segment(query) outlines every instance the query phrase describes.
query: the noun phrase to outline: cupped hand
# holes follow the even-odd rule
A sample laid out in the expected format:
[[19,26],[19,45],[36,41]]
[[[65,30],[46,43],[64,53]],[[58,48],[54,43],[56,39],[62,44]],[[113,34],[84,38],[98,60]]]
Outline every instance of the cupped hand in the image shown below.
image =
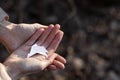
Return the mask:
[[[8,69],[9,75],[11,75],[14,79],[17,75],[18,76],[22,74],[27,74],[37,72],[39,72],[43,70],[48,67],[50,69],[55,69],[59,68],[62,69],[66,66],[63,65],[66,63],[66,60],[62,57],[58,55],[55,53],[54,53],[62,38],[63,34],[63,32],[62,31],[58,31],[60,27],[57,24],[55,27],[52,25],[50,25],[46,30],[42,29],[42,28],[36,31],[34,35],[24,44],[13,52],[4,63],[4,66],[5,64],[7,71]],[[48,51],[48,57],[42,56],[44,55],[37,54],[29,58],[26,58],[29,52],[31,47],[34,43],[38,43],[36,44],[41,45],[45,47]]]
[[[15,24],[8,21],[4,21],[2,26],[0,27],[1,31],[0,29],[0,34],[1,38],[0,36],[0,41],[3,45],[4,43],[4,46],[8,49],[9,53],[15,52],[14,51],[28,40],[36,30],[42,28],[40,29],[44,28],[45,29],[49,27],[47,26],[36,23],[34,24],[27,24],[23,23],[19,24]],[[64,61],[64,57],[63,59],[59,54],[56,59],[55,61],[54,59],[54,63],[57,64],[59,60]],[[57,68],[53,65],[52,65],[47,68],[49,69],[55,69]],[[56,47],[57,49],[57,44]],[[50,38],[52,38],[51,36]],[[48,42],[47,40],[46,42]]]
[[29,39],[36,30],[40,28],[44,28],[44,29],[48,27],[49,26],[42,25],[37,23],[31,24],[22,23],[18,24],[13,23],[8,21],[4,21],[0,27],[0,41],[7,49],[10,54],[14,51]]

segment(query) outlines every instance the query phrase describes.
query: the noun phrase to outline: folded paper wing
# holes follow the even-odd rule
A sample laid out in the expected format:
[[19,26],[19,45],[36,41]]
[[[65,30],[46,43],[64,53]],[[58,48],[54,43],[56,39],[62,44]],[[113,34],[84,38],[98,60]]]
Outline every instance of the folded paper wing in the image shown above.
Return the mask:
[[31,48],[30,52],[27,56],[27,58],[28,58],[36,54],[40,54],[46,56],[47,58],[47,54],[48,52],[44,46],[39,46],[36,44],[34,44]]

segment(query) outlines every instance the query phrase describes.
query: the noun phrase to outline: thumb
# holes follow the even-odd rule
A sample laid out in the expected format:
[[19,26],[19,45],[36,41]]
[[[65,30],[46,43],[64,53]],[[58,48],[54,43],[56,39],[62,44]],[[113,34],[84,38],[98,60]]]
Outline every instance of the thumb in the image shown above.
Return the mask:
[[31,25],[36,27],[35,28],[39,29],[40,28],[45,28],[49,27],[38,23],[34,23],[34,24]]
[[53,62],[57,56],[57,54],[52,54],[52,55],[48,57],[46,61],[44,63],[42,67],[42,70],[49,66],[49,65],[53,63]]
[[55,54],[53,54],[48,57],[49,65],[50,63],[51,65],[54,60],[58,55],[54,53]]

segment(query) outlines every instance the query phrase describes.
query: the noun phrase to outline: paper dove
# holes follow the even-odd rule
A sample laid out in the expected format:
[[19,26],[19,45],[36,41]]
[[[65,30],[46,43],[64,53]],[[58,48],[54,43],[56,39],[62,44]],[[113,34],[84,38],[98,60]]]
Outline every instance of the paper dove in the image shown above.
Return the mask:
[[27,56],[27,58],[28,58],[38,53],[39,54],[43,55],[47,57],[47,54],[48,52],[44,46],[39,46],[36,44],[34,44],[31,48],[30,52]]

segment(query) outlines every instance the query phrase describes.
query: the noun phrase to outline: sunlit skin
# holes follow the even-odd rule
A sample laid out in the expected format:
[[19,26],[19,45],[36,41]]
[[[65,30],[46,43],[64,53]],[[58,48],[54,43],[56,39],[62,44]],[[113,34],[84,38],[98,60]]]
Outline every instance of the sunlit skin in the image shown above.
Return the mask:
[[[58,45],[62,38],[63,34],[63,32],[61,31],[56,31],[59,29],[59,25],[58,27],[55,27],[51,25],[50,24],[49,28],[45,29],[41,28],[43,29],[38,29],[30,39],[24,44],[13,52],[4,63],[4,66],[5,64],[7,70],[9,73],[9,74],[14,80],[18,78],[23,75],[36,72],[39,72],[43,70],[50,65],[51,69],[54,68],[52,69],[60,68],[58,69],[63,69],[65,68],[64,64],[66,63],[66,60],[62,57],[55,53],[54,52],[54,51]],[[27,58],[26,58],[31,47],[33,43],[37,43],[38,45],[45,46],[48,51],[48,55],[49,55],[48,57],[38,54],[31,56],[33,57]],[[51,36],[52,34],[52,38],[49,38],[49,36]],[[51,30],[53,31],[48,31]],[[58,60],[55,60],[56,59]]]
[[[10,53],[11,53],[17,49],[19,47],[33,35],[33,33],[40,28],[42,28],[46,29],[44,33],[46,32],[46,34],[51,33],[49,32],[53,30],[54,33],[58,32],[62,32],[58,29],[60,29],[60,26],[57,24],[54,29],[51,27],[46,26],[38,24],[16,24],[6,21],[5,21],[1,27],[0,25],[0,37],[1,35],[0,39],[1,43],[5,45],[5,46],[8,50]],[[54,61],[53,64],[48,67],[48,69],[56,69],[58,64],[62,66],[63,65],[59,64],[60,61],[64,61],[65,60],[62,56],[58,55]],[[50,46],[54,46],[54,47],[53,51],[55,51],[61,40],[60,40],[56,46],[56,47],[53,45]],[[43,41],[44,39],[43,40],[41,36],[41,39],[38,39]],[[47,41],[45,42],[50,43],[51,42]],[[46,43],[42,45],[46,46]],[[52,26],[54,25],[49,25]],[[51,38],[53,37],[48,37]],[[48,49],[49,51],[49,48]]]

